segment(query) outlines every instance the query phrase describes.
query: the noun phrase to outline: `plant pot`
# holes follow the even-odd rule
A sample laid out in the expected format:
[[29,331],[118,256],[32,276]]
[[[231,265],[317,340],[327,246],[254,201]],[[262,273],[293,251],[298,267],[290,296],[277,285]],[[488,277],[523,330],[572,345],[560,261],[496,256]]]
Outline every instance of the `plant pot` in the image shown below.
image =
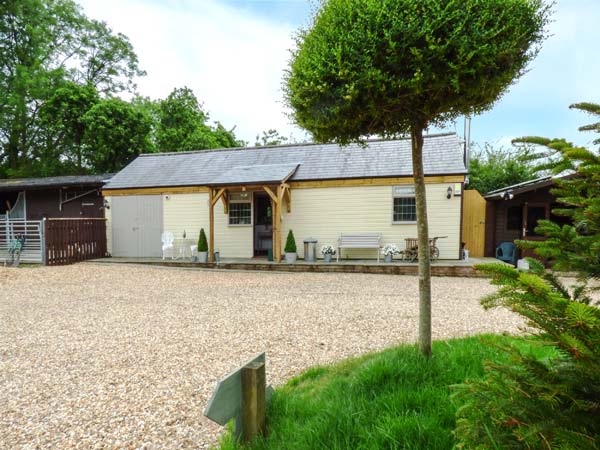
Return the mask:
[[286,251],[285,256],[285,262],[289,264],[292,264],[296,262],[297,258],[297,253],[287,253]]
[[329,254],[324,254],[323,257],[324,258],[324,262],[328,263],[332,261],[332,254],[327,253]]
[[391,254],[386,254],[388,255],[384,255],[384,262],[387,263],[391,263],[393,258],[393,255]]
[[201,263],[207,263],[208,261],[208,252],[198,252],[198,261]]

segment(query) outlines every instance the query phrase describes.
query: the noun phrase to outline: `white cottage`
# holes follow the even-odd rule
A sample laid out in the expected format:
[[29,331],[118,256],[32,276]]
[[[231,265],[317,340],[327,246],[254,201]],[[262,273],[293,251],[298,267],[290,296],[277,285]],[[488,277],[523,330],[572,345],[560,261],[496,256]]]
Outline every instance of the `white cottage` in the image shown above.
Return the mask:
[[[107,211],[109,251],[115,257],[161,257],[161,233],[170,231],[181,240],[185,236],[189,244],[195,242],[202,227],[209,236],[210,248],[226,258],[249,258],[264,255],[271,250],[276,260],[280,258],[288,230],[292,229],[298,243],[299,257],[303,258],[302,241],[307,238],[317,239],[319,244],[336,245],[341,233],[380,233],[382,245],[393,242],[403,248],[405,239],[417,236],[410,139],[369,141],[367,146],[352,145],[341,147],[335,144],[305,144],[141,155],[110,180],[102,191],[111,208]],[[426,178],[430,236],[448,236],[438,242],[441,259],[459,259],[461,246],[462,191],[466,173],[463,142],[455,133],[426,136],[424,144],[424,166]],[[374,250],[350,249],[343,252],[343,258],[376,258]]]

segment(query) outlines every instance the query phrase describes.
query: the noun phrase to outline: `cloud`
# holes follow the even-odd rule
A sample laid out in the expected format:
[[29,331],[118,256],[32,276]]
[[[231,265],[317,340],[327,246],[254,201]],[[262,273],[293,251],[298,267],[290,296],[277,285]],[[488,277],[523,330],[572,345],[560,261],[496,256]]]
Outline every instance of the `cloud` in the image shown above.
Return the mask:
[[559,0],[554,8],[553,21],[549,26],[550,36],[543,44],[541,51],[536,59],[531,63],[529,70],[491,110],[473,119],[473,138],[478,141],[495,141],[507,136],[514,137],[529,135],[537,135],[549,137],[564,137],[579,144],[588,145],[593,138],[591,134],[577,132],[578,127],[591,121],[590,117],[568,108],[570,104],[585,101],[599,102],[598,77],[600,70],[600,58],[598,58],[598,44],[600,40],[600,28],[598,24],[600,17],[600,2],[596,0]]
[[[140,59],[141,67],[149,73],[138,82],[140,94],[163,99],[174,87],[191,87],[215,120],[219,120],[227,127],[237,126],[236,135],[252,143],[256,135],[266,129],[275,128],[285,135],[293,134],[299,139],[305,135],[289,123],[284,111],[281,88],[283,72],[287,66],[294,31],[299,24],[306,24],[309,14],[308,1],[264,0],[79,0],[88,16],[104,20],[114,29],[129,36]],[[577,127],[590,122],[592,118],[568,108],[569,104],[582,101],[600,101],[598,88],[600,27],[600,0],[558,0],[550,30],[552,36],[545,42],[539,55],[531,64],[530,69],[490,111],[474,118],[472,125],[472,139],[481,142],[506,142],[511,138],[526,135],[564,137],[580,144],[589,144],[594,136],[578,132]],[[455,124],[447,128],[462,133],[462,120]]]
[[140,94],[154,98],[165,98],[174,87],[190,86],[209,112],[212,120],[218,120],[228,128],[236,126],[236,136],[253,143],[256,135],[263,130],[276,127],[283,135],[302,134],[289,123],[283,108],[281,86],[283,72],[287,65],[294,29],[292,25],[260,17],[247,10],[236,8],[215,0],[190,1],[180,0],[150,1],[144,0],[79,0],[85,13],[90,17],[106,21],[112,29],[129,37],[139,58],[140,66],[149,74],[137,81]]

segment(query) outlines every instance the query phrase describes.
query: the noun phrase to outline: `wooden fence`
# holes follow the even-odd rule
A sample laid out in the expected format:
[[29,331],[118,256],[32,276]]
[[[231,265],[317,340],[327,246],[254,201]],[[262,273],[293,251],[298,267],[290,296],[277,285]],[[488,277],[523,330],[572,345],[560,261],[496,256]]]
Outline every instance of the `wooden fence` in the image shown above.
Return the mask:
[[32,221],[21,219],[13,219],[7,220],[5,217],[4,220],[0,220],[0,265],[10,259],[10,249],[15,240],[25,236],[25,242],[20,254],[20,261],[26,263],[43,263],[43,226],[41,221]]
[[65,265],[90,259],[108,257],[106,237],[106,218],[84,218],[82,219],[48,219],[44,221],[45,255],[45,265]]

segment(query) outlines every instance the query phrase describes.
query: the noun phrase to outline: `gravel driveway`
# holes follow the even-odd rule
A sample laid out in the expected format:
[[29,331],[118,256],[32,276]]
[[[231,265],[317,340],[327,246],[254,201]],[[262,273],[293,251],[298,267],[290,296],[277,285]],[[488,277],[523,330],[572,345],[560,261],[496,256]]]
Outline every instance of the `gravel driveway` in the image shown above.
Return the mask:
[[[416,341],[418,305],[417,277],[406,276],[290,273],[224,272],[109,265],[81,264],[54,268],[0,268],[0,448],[205,448],[215,443],[221,429],[204,418],[202,412],[218,379],[256,353],[267,350],[267,375],[269,383],[280,384],[309,366],[335,361],[402,342]],[[516,331],[522,322],[506,310],[484,312],[477,299],[492,290],[487,279],[434,278],[434,338],[438,339],[487,332]]]

